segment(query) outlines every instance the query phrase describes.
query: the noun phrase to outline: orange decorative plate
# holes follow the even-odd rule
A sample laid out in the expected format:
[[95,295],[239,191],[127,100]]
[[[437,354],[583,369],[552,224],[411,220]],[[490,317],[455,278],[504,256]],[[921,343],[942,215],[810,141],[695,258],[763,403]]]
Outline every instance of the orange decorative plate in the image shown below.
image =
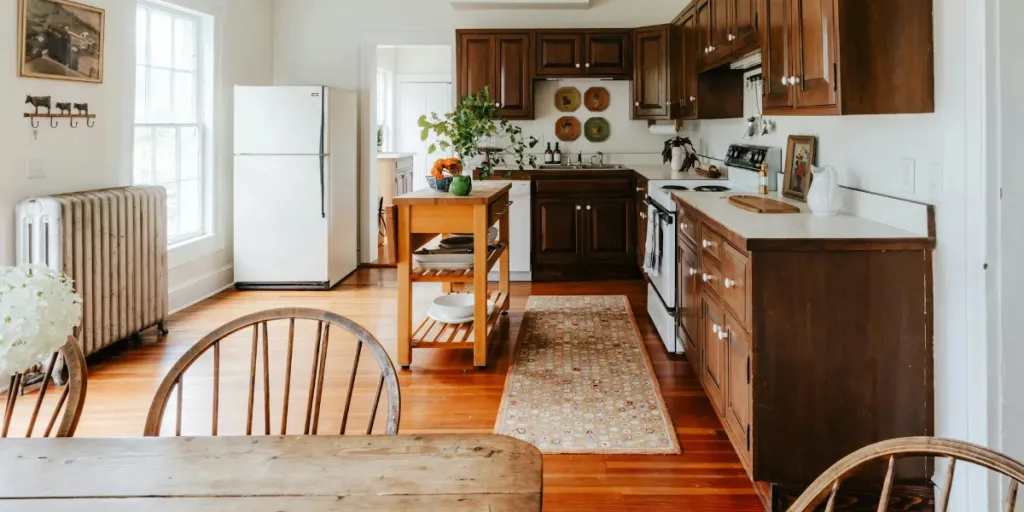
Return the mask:
[[560,118],[556,122],[555,129],[555,133],[559,140],[566,142],[571,142],[577,140],[581,134],[581,126],[579,120],[574,117],[568,116]]
[[573,112],[579,109],[581,100],[579,91],[574,87],[563,87],[558,90],[555,95],[555,105],[558,110],[562,112]]
[[588,110],[595,112],[601,112],[606,110],[610,103],[610,96],[608,91],[603,87],[593,87],[588,89],[584,95],[584,103]]

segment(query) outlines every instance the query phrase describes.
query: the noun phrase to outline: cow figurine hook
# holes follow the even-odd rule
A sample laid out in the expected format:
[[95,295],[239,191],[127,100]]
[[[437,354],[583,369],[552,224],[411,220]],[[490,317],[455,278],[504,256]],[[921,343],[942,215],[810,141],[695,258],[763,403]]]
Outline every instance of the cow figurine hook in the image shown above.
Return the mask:
[[47,114],[51,114],[51,96],[30,96],[26,96],[25,104],[29,104],[33,106],[35,110],[34,114],[40,114],[39,109],[45,107],[47,110]]

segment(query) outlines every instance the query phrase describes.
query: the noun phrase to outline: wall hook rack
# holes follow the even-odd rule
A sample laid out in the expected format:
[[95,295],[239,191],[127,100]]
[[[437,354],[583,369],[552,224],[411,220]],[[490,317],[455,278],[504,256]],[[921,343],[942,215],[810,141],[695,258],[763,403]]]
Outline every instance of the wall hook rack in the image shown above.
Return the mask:
[[41,124],[39,120],[43,118],[48,119],[51,128],[55,128],[59,127],[59,119],[68,119],[72,128],[76,128],[80,124],[77,120],[85,119],[87,127],[91,128],[95,126],[96,114],[44,114],[24,113],[24,117],[29,119],[31,127],[35,130],[39,128]]

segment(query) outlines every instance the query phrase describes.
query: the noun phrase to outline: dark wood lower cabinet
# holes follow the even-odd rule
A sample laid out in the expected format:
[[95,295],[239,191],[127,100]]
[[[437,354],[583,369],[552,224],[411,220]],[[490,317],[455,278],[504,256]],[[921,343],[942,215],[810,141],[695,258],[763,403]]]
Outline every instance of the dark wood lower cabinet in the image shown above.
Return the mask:
[[641,277],[637,264],[637,211],[634,188],[635,182],[630,171],[620,175],[601,171],[599,178],[577,177],[568,178],[554,173],[546,175],[554,179],[534,178],[532,186],[533,194],[533,209],[532,276],[535,281],[582,280]]
[[[873,443],[891,438],[934,435],[933,415],[932,264],[933,238],[908,239],[895,244],[882,240],[858,240],[855,245],[839,240],[749,240],[677,197],[681,221],[695,230],[677,229],[678,335],[685,344],[689,361],[720,418],[724,430],[769,511],[782,511],[819,475],[844,456]],[[934,472],[929,462],[919,457],[897,460],[890,510],[932,510],[933,491],[926,484]],[[842,483],[835,510],[875,510],[886,466],[870,466]],[[694,329],[687,297],[699,297],[700,319]]]

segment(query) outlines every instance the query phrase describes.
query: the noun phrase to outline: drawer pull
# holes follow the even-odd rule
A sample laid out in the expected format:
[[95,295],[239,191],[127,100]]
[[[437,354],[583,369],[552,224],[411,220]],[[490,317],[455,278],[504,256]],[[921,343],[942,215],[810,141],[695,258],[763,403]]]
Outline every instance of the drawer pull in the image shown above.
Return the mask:
[[718,333],[721,329],[717,324],[713,324],[712,330],[714,333]]
[[725,278],[723,282],[724,286],[728,289],[735,287],[736,283],[733,279]]
[[720,328],[717,332],[717,336],[719,340],[724,340],[728,338],[728,333],[726,329]]
[[682,223],[681,226],[683,230],[689,230],[690,227],[689,226],[687,223]]
[[703,249],[704,248],[709,248],[713,247],[714,243],[712,241],[705,239],[702,242]]
[[694,276],[698,274],[699,273],[698,269],[691,267],[688,269],[689,276]]
[[713,280],[714,276],[706,273],[705,272],[702,276],[703,283],[704,282],[709,282]]

